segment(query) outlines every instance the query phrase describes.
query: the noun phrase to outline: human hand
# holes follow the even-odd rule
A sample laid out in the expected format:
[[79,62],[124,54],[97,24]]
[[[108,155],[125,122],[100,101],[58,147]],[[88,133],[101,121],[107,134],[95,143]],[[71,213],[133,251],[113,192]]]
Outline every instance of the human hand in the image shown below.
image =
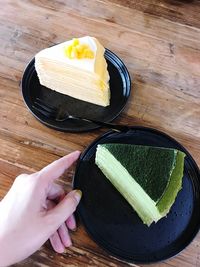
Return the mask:
[[72,191],[66,195],[64,195],[64,190],[57,184],[54,181],[62,175],[78,158],[80,154],[79,150],[72,153],[54,162],[37,172],[29,175],[23,174],[16,178],[10,190],[0,203],[0,266],[7,266],[25,259],[37,250],[50,238],[51,243],[55,251],[60,253],[64,252],[65,248],[71,245],[71,240],[67,229],[75,230],[76,224],[73,214],[81,198],[81,191],[77,190]]

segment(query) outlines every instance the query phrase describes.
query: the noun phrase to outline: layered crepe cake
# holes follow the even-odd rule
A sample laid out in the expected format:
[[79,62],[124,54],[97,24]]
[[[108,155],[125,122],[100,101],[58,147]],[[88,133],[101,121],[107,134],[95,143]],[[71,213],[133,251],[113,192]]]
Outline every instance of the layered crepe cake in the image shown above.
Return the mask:
[[102,145],[98,145],[96,153],[95,162],[105,176],[122,195],[134,209],[142,220],[144,224],[150,226],[152,222],[156,222],[165,216],[166,216],[175,201],[177,195],[182,186],[182,181],[184,165],[184,160],[185,154],[179,150],[173,149],[137,145],[121,144],[104,144]]
[[84,37],[73,39],[43,50],[36,54],[35,59],[35,68],[41,84],[51,89],[63,94],[85,101],[102,106],[108,106],[110,102],[109,75],[107,68],[107,64],[104,55],[105,49],[96,38],[87,36]]

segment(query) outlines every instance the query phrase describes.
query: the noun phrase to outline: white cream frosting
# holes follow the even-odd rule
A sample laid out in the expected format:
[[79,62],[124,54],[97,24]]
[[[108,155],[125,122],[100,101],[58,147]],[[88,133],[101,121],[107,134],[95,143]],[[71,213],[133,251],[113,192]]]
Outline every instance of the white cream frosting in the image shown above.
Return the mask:
[[54,60],[59,61],[72,66],[78,68],[86,70],[90,72],[95,72],[95,62],[97,47],[94,38],[87,36],[79,38],[80,45],[81,44],[88,44],[93,52],[94,52],[94,59],[89,59],[85,58],[80,60],[81,59],[69,59],[64,53],[64,48],[71,44],[74,40],[67,41],[49,48],[47,48],[39,52],[36,56],[37,59],[37,57],[44,58],[48,58],[48,60]]

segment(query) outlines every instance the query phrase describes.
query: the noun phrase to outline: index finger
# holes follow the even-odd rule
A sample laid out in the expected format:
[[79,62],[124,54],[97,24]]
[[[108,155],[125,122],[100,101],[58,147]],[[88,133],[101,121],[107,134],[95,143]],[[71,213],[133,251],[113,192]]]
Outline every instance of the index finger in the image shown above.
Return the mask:
[[48,182],[51,182],[60,177],[74,162],[78,159],[80,155],[80,151],[75,151],[53,162],[47,166],[45,167],[39,172],[41,176],[45,178]]

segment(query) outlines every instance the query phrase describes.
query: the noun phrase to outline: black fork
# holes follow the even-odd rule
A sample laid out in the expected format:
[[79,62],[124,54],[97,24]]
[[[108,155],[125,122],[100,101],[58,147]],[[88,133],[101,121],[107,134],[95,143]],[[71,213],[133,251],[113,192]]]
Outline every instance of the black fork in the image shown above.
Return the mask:
[[70,119],[77,120],[86,121],[84,122],[94,123],[94,124],[118,131],[123,132],[129,131],[131,129],[129,126],[103,122],[101,121],[90,119],[72,115],[70,114],[66,111],[64,113],[62,112],[57,108],[45,103],[44,101],[37,97],[32,106],[32,107],[43,115],[48,118],[51,118],[57,121],[62,122],[63,122]]

